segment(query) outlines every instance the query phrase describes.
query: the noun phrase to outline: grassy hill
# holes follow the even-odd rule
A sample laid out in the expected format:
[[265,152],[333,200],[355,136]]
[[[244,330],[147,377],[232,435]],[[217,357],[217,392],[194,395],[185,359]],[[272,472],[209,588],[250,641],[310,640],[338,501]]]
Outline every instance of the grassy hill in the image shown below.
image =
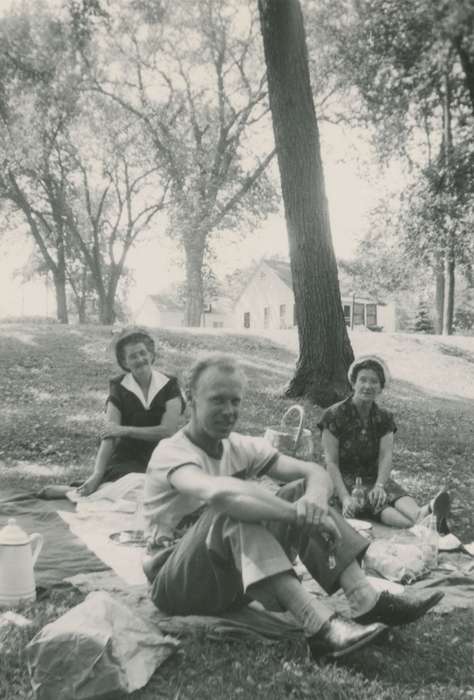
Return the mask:
[[[66,328],[55,324],[5,324],[0,324],[0,388],[2,399],[0,410],[0,459],[3,463],[1,473],[9,479],[41,482],[82,477],[91,469],[97,443],[98,428],[107,394],[108,378],[118,372],[111,348],[113,337],[111,329],[94,326]],[[382,395],[382,402],[395,412],[398,427],[395,452],[396,475],[421,499],[427,498],[438,485],[446,485],[456,493],[455,516],[462,535],[472,539],[474,532],[468,521],[471,510],[468,486],[473,484],[472,468],[474,440],[474,338],[441,339],[430,336],[361,333],[352,335],[355,354],[376,351],[387,360],[394,377],[393,385]],[[296,335],[290,331],[276,332],[265,338],[248,335],[182,330],[160,330],[156,332],[158,351],[157,366],[182,378],[185,370],[200,352],[215,350],[235,353],[243,363],[249,380],[238,429],[242,432],[257,435],[262,434],[266,426],[277,424],[291,401],[283,397],[284,386],[293,373],[296,357]],[[316,424],[322,409],[306,403],[306,425],[314,432],[316,456],[320,456],[320,441]]]
[[[470,698],[472,624],[463,610],[446,617],[431,614],[417,625],[391,633],[389,637],[339,667],[317,668],[304,661],[303,644],[266,646],[259,643],[217,643],[201,638],[183,640],[183,652],[156,673],[147,689],[133,695],[137,700],[203,698],[271,698],[277,700],[292,698],[406,700],[410,698]],[[0,479],[29,486],[85,476],[90,471],[97,446],[98,428],[106,398],[108,377],[117,372],[111,350],[112,333],[109,327],[63,327],[53,324],[5,324],[0,324],[0,415]],[[423,502],[442,485],[448,486],[454,498],[454,530],[465,542],[474,539],[472,515],[474,424],[474,339],[359,333],[351,337],[356,354],[374,351],[386,357],[395,379],[381,400],[395,413],[398,427],[395,455],[396,478]],[[215,349],[238,354],[250,379],[238,429],[258,436],[267,426],[276,424],[291,402],[281,396],[295,366],[295,334],[286,331],[264,338],[238,334],[157,330],[159,352],[157,366],[180,377],[199,352]],[[0,696],[13,700],[27,697],[28,682],[22,653],[32,630],[21,631],[9,646],[9,651],[0,663]],[[38,603],[25,613],[35,620],[35,630],[78,601],[59,593],[46,603]],[[322,453],[315,425],[322,409],[306,404],[306,425],[313,430],[317,458]]]

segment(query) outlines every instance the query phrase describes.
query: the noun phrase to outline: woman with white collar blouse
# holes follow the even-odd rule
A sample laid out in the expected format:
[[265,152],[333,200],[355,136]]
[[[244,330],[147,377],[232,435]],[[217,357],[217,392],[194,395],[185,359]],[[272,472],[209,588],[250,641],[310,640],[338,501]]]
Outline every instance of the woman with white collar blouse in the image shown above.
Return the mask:
[[115,354],[118,365],[126,372],[110,380],[110,389],[106,405],[106,421],[100,433],[101,442],[95,461],[93,473],[78,490],[78,496],[89,496],[105,481],[114,481],[131,472],[145,472],[152,452],[161,439],[173,435],[177,430],[180,416],[184,409],[184,403],[177,379],[152,368],[156,354],[154,340],[145,330],[138,328],[128,328],[121,332],[115,343]]

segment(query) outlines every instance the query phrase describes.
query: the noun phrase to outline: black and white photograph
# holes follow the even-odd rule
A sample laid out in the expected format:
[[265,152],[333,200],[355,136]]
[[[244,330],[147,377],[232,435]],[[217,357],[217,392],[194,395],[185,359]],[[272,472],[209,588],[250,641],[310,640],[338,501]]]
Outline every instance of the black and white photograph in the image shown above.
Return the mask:
[[0,643],[0,700],[474,700],[474,0],[0,0]]

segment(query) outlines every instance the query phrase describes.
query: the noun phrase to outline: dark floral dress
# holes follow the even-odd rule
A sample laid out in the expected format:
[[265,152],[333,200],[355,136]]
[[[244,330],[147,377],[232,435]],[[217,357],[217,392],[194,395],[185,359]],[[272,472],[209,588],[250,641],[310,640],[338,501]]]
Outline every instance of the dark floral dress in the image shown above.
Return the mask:
[[[353,401],[352,396],[328,408],[322,416],[318,425],[321,431],[327,429],[339,440],[339,468],[346,487],[351,493],[356,477],[361,477],[364,488],[368,491],[374,486],[378,473],[378,464],[381,438],[388,433],[395,433],[397,428],[391,412],[373,403],[368,418],[367,424],[365,425]],[[391,505],[401,497],[409,494],[391,478],[385,484],[387,499],[385,506]],[[375,515],[369,505],[367,515]]]

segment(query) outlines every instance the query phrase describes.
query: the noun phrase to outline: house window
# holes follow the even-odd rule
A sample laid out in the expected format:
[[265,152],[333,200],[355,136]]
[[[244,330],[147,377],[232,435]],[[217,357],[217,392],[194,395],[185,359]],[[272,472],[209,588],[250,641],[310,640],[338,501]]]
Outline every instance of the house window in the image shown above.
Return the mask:
[[373,327],[377,326],[377,304],[366,304],[366,323],[367,327]]
[[264,327],[265,329],[269,328],[270,322],[270,307],[266,306],[268,307],[264,307]]
[[285,304],[281,304],[279,308],[280,326],[281,329],[286,327],[286,306]]
[[250,328],[250,312],[244,312],[243,317],[243,324],[244,328]]
[[344,318],[346,326],[350,326],[351,320],[351,309],[350,305],[345,305],[343,306]]
[[355,303],[354,306],[354,324],[355,326],[360,325],[364,325],[365,323],[365,308],[364,304],[360,303]]

